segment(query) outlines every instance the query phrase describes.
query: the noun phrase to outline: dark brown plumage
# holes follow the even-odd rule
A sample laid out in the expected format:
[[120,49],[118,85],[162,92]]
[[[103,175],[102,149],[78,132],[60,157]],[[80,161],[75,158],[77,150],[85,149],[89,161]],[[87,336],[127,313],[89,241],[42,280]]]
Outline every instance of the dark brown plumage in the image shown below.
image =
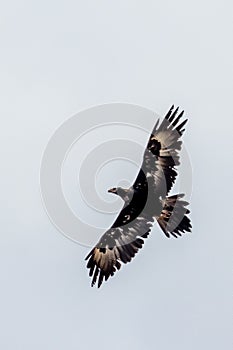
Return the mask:
[[180,139],[183,133],[187,119],[181,122],[184,112],[178,113],[178,108],[174,109],[173,105],[160,124],[158,120],[148,141],[144,155],[142,165],[134,183],[129,189],[115,188],[108,191],[120,196],[124,202],[124,206],[111,228],[106,231],[95,246],[86,257],[89,274],[92,278],[92,286],[96,285],[96,281],[99,288],[103,281],[107,281],[121,267],[121,263],[128,263],[142,247],[152,228],[154,222],[156,219],[164,234],[168,237],[172,236],[178,238],[182,233],[191,231],[191,225],[190,220],[187,216],[190,211],[186,208],[188,203],[182,199],[184,195],[180,194],[167,197],[176,179],[177,175],[176,166],[180,165],[179,156],[179,152],[182,144]]

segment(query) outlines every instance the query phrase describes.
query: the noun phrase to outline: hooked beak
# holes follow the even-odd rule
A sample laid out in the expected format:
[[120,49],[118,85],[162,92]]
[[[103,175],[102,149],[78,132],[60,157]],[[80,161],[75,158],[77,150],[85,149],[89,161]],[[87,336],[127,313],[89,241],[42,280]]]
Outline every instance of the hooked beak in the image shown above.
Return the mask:
[[112,188],[107,191],[110,193],[117,194],[117,189],[116,188]]

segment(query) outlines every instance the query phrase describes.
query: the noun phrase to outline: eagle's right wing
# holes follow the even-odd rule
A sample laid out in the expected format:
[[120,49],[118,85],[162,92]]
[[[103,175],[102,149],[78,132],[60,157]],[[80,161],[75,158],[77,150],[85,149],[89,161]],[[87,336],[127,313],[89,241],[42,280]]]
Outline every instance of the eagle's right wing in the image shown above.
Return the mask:
[[153,219],[146,216],[146,214],[141,215],[127,225],[119,227],[113,227],[105,232],[97,244],[89,253],[85,259],[88,260],[87,267],[89,270],[89,274],[92,278],[92,286],[94,286],[98,278],[98,287],[100,287],[104,279],[107,281],[110,276],[113,276],[116,271],[120,269],[122,263],[129,263],[144,243],[144,239],[148,237],[152,226]]

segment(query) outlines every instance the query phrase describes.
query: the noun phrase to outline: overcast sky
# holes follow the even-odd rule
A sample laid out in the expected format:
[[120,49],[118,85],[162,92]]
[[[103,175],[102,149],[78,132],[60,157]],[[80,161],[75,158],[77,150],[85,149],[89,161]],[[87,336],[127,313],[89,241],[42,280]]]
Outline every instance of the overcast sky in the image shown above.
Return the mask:
[[[158,349],[162,350],[231,349],[232,309],[232,281],[230,249],[233,241],[232,234],[232,134],[233,53],[232,38],[233,9],[230,1],[133,1],[129,0],[109,1],[14,1],[2,3],[0,14],[0,54],[1,176],[1,218],[0,271],[1,280],[0,297],[0,347],[5,350],[76,349]],[[77,244],[66,238],[53,226],[44,209],[40,195],[39,174],[43,152],[52,134],[67,119],[80,111],[95,105],[111,102],[122,102],[136,104],[163,115],[173,102],[185,109],[189,121],[184,138],[193,168],[193,191],[191,201],[193,233],[178,240],[168,240],[156,226],[139,255],[99,290],[91,288],[84,260],[89,248]],[[69,172],[65,181],[69,184]]]

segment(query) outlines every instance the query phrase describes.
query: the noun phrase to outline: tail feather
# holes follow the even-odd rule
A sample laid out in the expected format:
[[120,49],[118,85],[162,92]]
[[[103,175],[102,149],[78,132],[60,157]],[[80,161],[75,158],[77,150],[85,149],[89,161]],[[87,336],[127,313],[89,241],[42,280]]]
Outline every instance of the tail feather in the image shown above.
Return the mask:
[[186,232],[191,232],[191,228],[192,228],[190,219],[186,216],[191,212],[186,208],[189,203],[183,200],[184,194],[177,194],[179,195],[168,196],[163,202],[163,208],[161,213],[157,220],[161,228],[166,236],[169,237],[171,235],[176,238]]

